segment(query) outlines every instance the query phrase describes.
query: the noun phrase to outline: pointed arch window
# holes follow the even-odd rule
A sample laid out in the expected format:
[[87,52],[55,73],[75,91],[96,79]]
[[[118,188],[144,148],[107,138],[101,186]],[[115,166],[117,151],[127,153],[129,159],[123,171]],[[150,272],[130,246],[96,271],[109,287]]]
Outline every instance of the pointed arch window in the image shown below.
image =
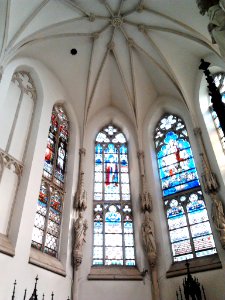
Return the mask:
[[41,251],[56,257],[58,253],[62,215],[64,197],[65,177],[69,131],[68,119],[62,107],[60,106],[54,106],[51,118],[51,122],[49,130],[48,139],[45,155],[45,159],[42,179],[38,201],[32,237],[32,246]]
[[155,130],[155,143],[157,155],[159,173],[160,177],[165,211],[167,219],[172,254],[174,262],[210,255],[216,253],[215,245],[209,221],[205,203],[200,184],[196,168],[186,127],[182,119],[175,115],[165,114],[159,122]]
[[[211,112],[214,123],[220,140],[224,153],[225,151],[225,137],[220,124],[218,117],[216,113],[213,109],[212,105],[210,105],[209,108]],[[219,90],[222,96],[222,100],[225,104],[225,73],[220,72],[213,75],[215,84]]]
[[113,125],[108,125],[101,130],[97,135],[95,143],[95,172],[94,195],[94,220],[93,265],[104,266],[114,265],[131,266],[135,266],[135,255],[134,242],[133,221],[129,177],[128,154],[128,148],[126,138],[124,134],[119,129]]

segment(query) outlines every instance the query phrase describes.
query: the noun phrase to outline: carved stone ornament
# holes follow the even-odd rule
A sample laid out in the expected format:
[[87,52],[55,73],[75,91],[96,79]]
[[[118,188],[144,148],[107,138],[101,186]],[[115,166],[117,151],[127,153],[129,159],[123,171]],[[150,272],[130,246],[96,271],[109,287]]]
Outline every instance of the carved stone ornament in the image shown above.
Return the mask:
[[81,212],[80,211],[79,216],[77,219],[74,223],[74,243],[73,254],[74,266],[76,270],[77,270],[80,265],[82,261],[83,255],[83,245],[85,241],[86,233],[88,227],[87,222],[87,220],[83,217]]
[[80,175],[79,181],[79,185],[77,191],[75,195],[75,205],[74,205],[76,210],[83,211],[87,208],[87,193],[84,188],[84,172],[81,172]]
[[221,55],[225,58],[225,40],[224,36],[225,32],[225,0],[196,0],[196,2],[200,11],[200,14],[204,15],[207,13],[209,19],[208,30],[210,34],[212,39],[212,43],[216,43],[219,47]]
[[6,152],[1,149],[0,150],[0,170],[2,171],[4,167],[5,167],[11,170],[16,174],[19,176],[21,176],[23,169],[23,164],[10,155],[6,153]]
[[152,219],[151,221],[150,213],[147,211],[145,212],[144,221],[141,228],[142,232],[142,236],[145,250],[150,267],[153,268],[155,267],[157,258],[157,252],[155,240],[154,225]]
[[20,71],[15,73],[14,74],[12,80],[13,82],[17,83],[21,90],[28,95],[34,100],[36,100],[36,89],[33,81],[29,73],[25,71]]
[[145,191],[144,190],[140,196],[141,200],[141,207],[144,212],[146,211],[151,212],[152,210],[152,198],[150,192]]
[[225,218],[224,211],[222,203],[216,194],[211,194],[212,202],[212,218],[214,222],[215,226],[218,231],[220,235],[220,241],[223,248],[224,250],[225,248]]
[[200,155],[201,155],[202,161],[202,165],[203,169],[202,178],[204,189],[207,194],[216,193],[217,193],[219,189],[219,185],[215,174],[212,172],[207,164],[205,156],[202,152]]

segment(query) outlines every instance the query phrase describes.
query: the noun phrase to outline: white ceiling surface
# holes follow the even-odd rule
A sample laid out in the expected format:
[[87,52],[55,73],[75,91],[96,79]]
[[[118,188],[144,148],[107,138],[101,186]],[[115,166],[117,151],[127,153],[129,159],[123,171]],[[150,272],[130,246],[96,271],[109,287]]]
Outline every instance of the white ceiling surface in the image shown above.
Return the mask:
[[[138,127],[143,121],[146,113],[157,96],[162,96],[166,95],[178,98],[188,104],[193,97],[195,80],[200,58],[212,52],[216,51],[211,44],[207,29],[207,17],[202,17],[199,12],[194,0],[47,0],[2,0],[0,4],[0,43],[1,55],[0,64],[4,65],[15,57],[27,55],[40,60],[55,73],[67,90],[80,122],[85,118],[87,120],[102,108],[110,105],[122,110]],[[71,48],[77,48],[78,54],[74,56],[70,54]]]

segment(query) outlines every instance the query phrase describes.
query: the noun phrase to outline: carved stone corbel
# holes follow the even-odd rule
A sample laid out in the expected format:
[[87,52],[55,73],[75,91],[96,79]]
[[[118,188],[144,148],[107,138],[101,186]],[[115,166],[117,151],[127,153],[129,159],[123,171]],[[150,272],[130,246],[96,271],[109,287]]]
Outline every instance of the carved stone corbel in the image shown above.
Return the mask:
[[143,151],[139,151],[138,153],[138,157],[140,166],[141,180],[141,193],[140,195],[141,207],[144,212],[147,211],[151,212],[152,210],[152,198],[150,192],[147,191],[146,185],[146,181],[144,165],[144,153]]
[[80,163],[79,161],[80,166],[80,170],[78,182],[78,186],[77,191],[75,195],[74,204],[75,209],[79,211],[83,211],[86,210],[87,206],[87,194],[84,188],[84,179],[83,162],[86,151],[84,148],[81,148],[79,152],[80,158]]

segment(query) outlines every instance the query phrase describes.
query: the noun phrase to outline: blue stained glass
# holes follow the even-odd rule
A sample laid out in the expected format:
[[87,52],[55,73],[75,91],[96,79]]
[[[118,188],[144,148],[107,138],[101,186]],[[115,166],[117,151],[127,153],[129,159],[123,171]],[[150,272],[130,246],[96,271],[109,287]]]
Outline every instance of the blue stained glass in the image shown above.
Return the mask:
[[[187,210],[189,213],[195,211],[205,209],[205,204],[203,200],[198,200],[198,198],[197,199],[193,199],[190,203],[187,204]],[[190,197],[193,195],[194,197],[194,195],[198,197],[197,195],[196,194],[192,194]]]
[[124,233],[133,233],[133,226],[132,222],[124,222]]
[[179,206],[175,205],[177,206],[172,206],[171,208],[167,210],[167,218],[174,218],[180,216],[184,214],[184,210],[182,206],[181,205]]
[[95,148],[95,153],[98,154],[102,154],[103,150],[102,146],[99,144],[97,144]]
[[163,196],[167,196],[181,191],[187,190],[193,188],[198,187],[200,184],[198,180],[193,180],[195,181],[191,181],[187,183],[180,185],[177,186],[172,188],[168,188],[168,189],[163,191]]
[[107,148],[105,148],[104,153],[107,154],[114,154],[118,153],[118,151],[114,144],[109,143]]
[[[94,217],[94,234],[95,246],[100,243],[100,238],[96,235],[100,233],[103,234],[102,244],[103,258],[93,256],[93,265],[120,265],[135,266],[134,250],[133,246],[134,244],[133,233],[132,214],[130,202],[129,172],[128,167],[128,148],[127,148],[125,135],[112,125],[108,125],[99,132],[96,138],[95,151],[95,174],[94,197],[95,202],[94,215],[96,214],[97,205],[101,205],[100,201],[102,202],[101,221]],[[129,252],[130,256],[125,259],[124,255],[125,251]],[[125,250],[125,245],[131,249],[129,250]]]
[[135,260],[126,260],[125,264],[128,266],[135,266]]
[[97,167],[99,165],[102,164],[103,159],[102,158],[102,154],[96,154],[95,157],[95,163]]
[[122,232],[121,223],[121,214],[115,211],[114,206],[110,206],[110,208],[108,208],[112,211],[107,212],[105,215],[105,232],[108,233],[120,233]]

